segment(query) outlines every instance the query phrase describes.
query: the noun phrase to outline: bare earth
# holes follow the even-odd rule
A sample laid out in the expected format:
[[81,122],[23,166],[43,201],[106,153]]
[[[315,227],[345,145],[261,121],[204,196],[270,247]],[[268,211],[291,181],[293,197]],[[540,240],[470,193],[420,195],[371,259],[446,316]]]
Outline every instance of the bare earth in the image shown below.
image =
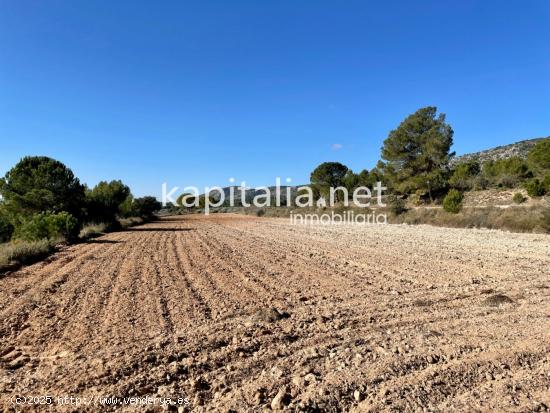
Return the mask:
[[[179,411],[247,412],[277,410],[327,412],[427,411],[432,412],[512,412],[549,411],[550,402],[550,236],[493,231],[449,229],[421,226],[292,226],[287,220],[225,215],[168,218],[67,248],[50,259],[0,278],[0,411],[148,411],[136,406],[16,406],[9,401],[12,396],[93,396],[189,398],[190,404]],[[147,410],[163,411],[159,404]]]

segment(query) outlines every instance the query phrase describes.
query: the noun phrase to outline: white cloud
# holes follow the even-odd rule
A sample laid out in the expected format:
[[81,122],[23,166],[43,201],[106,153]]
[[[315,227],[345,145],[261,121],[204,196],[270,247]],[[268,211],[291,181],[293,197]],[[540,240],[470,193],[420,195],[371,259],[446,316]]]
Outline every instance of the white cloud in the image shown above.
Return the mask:
[[343,148],[343,145],[339,143],[335,143],[331,145],[331,149],[334,150],[339,150]]

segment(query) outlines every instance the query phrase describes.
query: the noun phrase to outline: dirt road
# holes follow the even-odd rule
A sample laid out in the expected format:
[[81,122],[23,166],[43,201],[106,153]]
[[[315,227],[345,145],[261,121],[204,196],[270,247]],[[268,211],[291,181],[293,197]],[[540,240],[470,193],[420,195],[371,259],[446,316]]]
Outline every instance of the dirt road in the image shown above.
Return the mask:
[[[432,412],[549,411],[550,402],[550,236],[493,231],[449,229],[420,226],[292,226],[287,220],[224,215],[167,218],[62,250],[47,262],[35,264],[0,279],[0,411],[164,411],[159,404],[163,397],[189,399],[180,411],[249,412],[285,408],[291,411],[327,412],[428,411]],[[15,406],[12,398],[45,395],[90,398],[95,404],[59,404],[65,399],[54,399],[55,406]],[[127,404],[107,407],[99,397],[158,397],[148,408]]]

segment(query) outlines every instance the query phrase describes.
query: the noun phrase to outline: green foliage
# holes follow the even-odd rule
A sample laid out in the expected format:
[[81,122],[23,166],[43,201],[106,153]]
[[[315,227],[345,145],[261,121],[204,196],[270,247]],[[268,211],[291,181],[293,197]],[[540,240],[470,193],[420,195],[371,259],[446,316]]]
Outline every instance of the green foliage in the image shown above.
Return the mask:
[[381,164],[388,185],[398,193],[407,194],[422,190],[431,197],[432,191],[438,191],[446,186],[445,170],[451,157],[450,148],[452,144],[453,129],[445,121],[445,115],[440,113],[437,117],[437,107],[424,107],[409,116],[400,124],[398,128],[390,132],[382,147],[382,158],[385,162]]
[[119,208],[119,212],[120,216],[126,218],[130,217],[134,215],[133,202],[134,204],[134,198],[132,194],[129,194],[124,201],[120,204]]
[[544,187],[546,193],[549,194],[550,194],[550,173],[547,173],[544,177],[542,183]]
[[406,203],[406,201],[400,197],[396,195],[390,195],[388,199],[388,203],[390,211],[394,216],[398,216],[406,212],[407,212]]
[[74,175],[72,171],[59,161],[47,157],[39,156],[33,157],[29,156],[24,158],[11,169],[0,182],[0,193],[4,200],[5,208],[13,219],[17,216],[28,216],[45,211],[59,212],[66,211],[76,217],[80,217],[84,198],[84,187]]
[[490,185],[490,182],[488,178],[482,174],[476,176],[473,180],[473,189],[478,190],[483,190],[487,189]]
[[525,182],[524,186],[527,191],[528,195],[532,197],[540,197],[546,194],[546,190],[543,183],[536,178],[535,178]]
[[527,163],[524,159],[517,157],[510,157],[512,158],[501,159],[494,161],[488,161],[484,163],[482,168],[484,177],[485,176],[490,184],[501,187],[512,188],[529,178],[533,176],[533,175]]
[[536,144],[531,150],[528,155],[528,160],[530,165],[536,170],[540,172],[550,171],[550,139],[545,139]]
[[347,189],[349,198],[351,198],[354,190],[359,186],[359,175],[354,173],[351,169],[348,169],[342,180],[343,186]]
[[523,194],[518,192],[519,193],[515,193],[512,199],[514,203],[519,204],[524,203],[527,199]]
[[475,178],[477,177],[481,170],[479,162],[477,160],[473,160],[463,163],[459,164],[453,171],[451,176],[449,180],[449,184],[453,187],[460,190],[469,190],[475,187]]
[[[197,200],[196,201],[196,196],[191,193],[184,193],[179,196],[178,197],[176,201],[176,206],[180,208],[192,208],[192,206],[187,206],[187,207],[184,205],[195,205]],[[227,203],[230,200],[226,200]]]
[[[315,194],[318,193],[322,196],[328,199],[330,192],[330,188],[334,188],[344,186],[344,179],[348,170],[346,166],[337,162],[326,162],[321,164],[311,173],[310,178],[311,186]],[[337,197],[341,197],[341,191],[337,191]]]
[[359,186],[371,187],[372,186],[371,182],[374,177],[374,176],[369,173],[370,172],[365,169],[363,169],[357,176],[358,181],[357,184]]
[[14,230],[14,228],[9,218],[7,213],[0,204],[0,243],[6,242],[10,240]]
[[86,193],[88,212],[88,221],[93,222],[115,222],[116,216],[120,213],[123,206],[128,207],[127,200],[131,194],[129,188],[119,180],[114,180],[110,182],[101,181],[90,191]]
[[62,212],[58,213],[44,213],[36,214],[31,217],[25,219],[19,227],[17,227],[14,236],[15,238],[27,241],[37,241],[43,239],[53,240],[61,238],[70,242],[76,240],[78,237],[80,226],[77,219],[67,212]]
[[459,191],[455,189],[451,189],[445,197],[443,201],[443,207],[445,211],[452,213],[459,213],[462,208],[463,194]]
[[154,197],[150,196],[138,198],[134,199],[134,210],[137,216],[141,217],[145,219],[149,219],[154,217],[154,213],[158,211],[162,208],[162,204]]

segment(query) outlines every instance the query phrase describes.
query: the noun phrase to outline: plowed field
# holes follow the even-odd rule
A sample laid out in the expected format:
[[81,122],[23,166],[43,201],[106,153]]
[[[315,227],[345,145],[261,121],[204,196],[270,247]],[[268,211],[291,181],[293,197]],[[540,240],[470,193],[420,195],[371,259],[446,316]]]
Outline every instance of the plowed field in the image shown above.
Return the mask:
[[[195,216],[167,218],[66,248],[44,262],[29,266],[0,278],[0,411],[178,411],[178,405],[167,408],[157,403],[145,408],[123,403],[109,406],[98,402],[98,397],[188,397],[189,405],[179,406],[180,411],[248,412],[276,410],[331,412],[425,411],[436,412],[511,412],[546,411],[550,406],[550,236],[532,234],[511,234],[497,231],[449,229],[424,226],[316,226],[292,225],[286,220],[227,215]],[[24,396],[81,397],[96,402],[60,405],[15,405],[13,396]]]

